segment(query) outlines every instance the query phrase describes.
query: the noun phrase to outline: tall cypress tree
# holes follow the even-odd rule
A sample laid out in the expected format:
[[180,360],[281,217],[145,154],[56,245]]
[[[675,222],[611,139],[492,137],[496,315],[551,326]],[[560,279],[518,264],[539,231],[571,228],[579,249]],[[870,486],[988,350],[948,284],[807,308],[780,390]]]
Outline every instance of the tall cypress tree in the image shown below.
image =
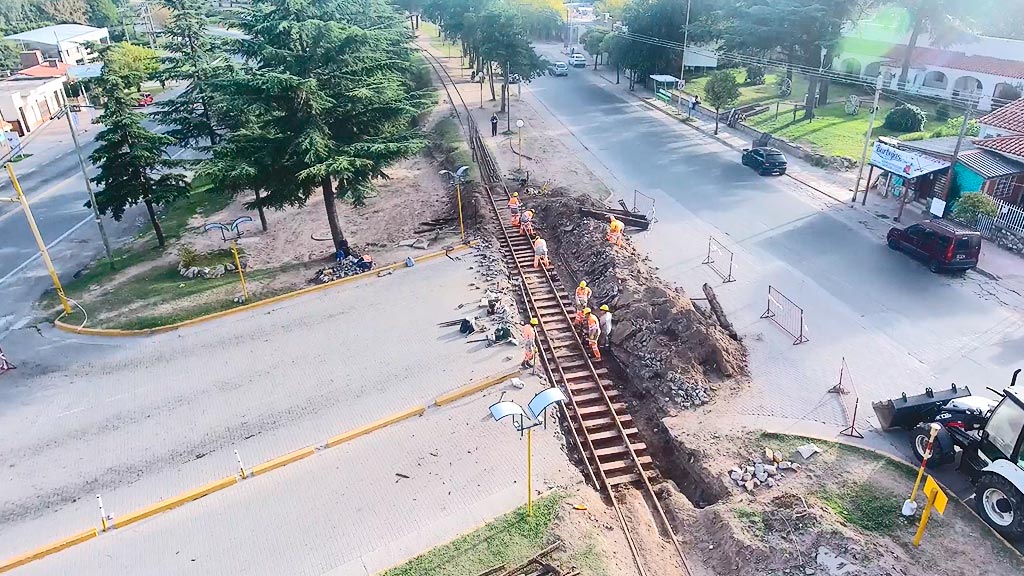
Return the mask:
[[304,204],[316,192],[322,194],[335,249],[345,256],[351,251],[339,223],[334,203],[339,196],[361,203],[374,178],[386,177],[385,167],[418,151],[425,144],[412,122],[415,115],[427,106],[425,95],[414,93],[408,79],[412,72],[409,28],[385,0],[257,0],[239,24],[248,37],[240,42],[239,54],[247,64],[240,73],[220,86],[237,110],[246,110],[246,128],[232,131],[216,146],[205,169],[236,189],[266,190],[259,203],[274,208]]
[[141,202],[145,203],[159,246],[165,246],[165,238],[156,214],[156,207],[188,194],[185,176],[171,171],[178,163],[165,157],[165,148],[174,142],[172,138],[152,132],[143,126],[144,115],[133,110],[135,95],[123,79],[109,72],[106,66],[98,81],[105,101],[104,111],[97,120],[105,126],[96,138],[100,143],[90,156],[90,161],[99,168],[99,173],[91,179],[101,188],[96,194],[97,207],[102,214],[112,214],[114,219],[120,221],[126,209]]

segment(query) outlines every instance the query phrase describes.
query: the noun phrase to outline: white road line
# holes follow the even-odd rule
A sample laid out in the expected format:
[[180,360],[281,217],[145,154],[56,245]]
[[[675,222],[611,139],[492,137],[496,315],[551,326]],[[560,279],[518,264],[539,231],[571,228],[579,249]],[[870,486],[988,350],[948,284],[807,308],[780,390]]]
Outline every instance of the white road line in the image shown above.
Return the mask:
[[[91,214],[46,246],[48,250],[62,241],[87,223],[93,220],[93,216]],[[0,278],[0,285],[41,257],[41,253],[36,253],[2,278]]]

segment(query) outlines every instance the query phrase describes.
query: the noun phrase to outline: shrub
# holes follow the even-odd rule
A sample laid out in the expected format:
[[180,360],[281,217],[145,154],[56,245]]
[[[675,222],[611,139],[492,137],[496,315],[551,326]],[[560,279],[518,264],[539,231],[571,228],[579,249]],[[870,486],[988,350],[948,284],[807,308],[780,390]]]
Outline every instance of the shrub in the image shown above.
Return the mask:
[[902,104],[889,111],[884,120],[884,127],[890,130],[903,133],[910,132],[917,132],[922,131],[927,120],[927,116],[924,110],[912,105]]
[[199,260],[199,255],[195,248],[188,244],[183,244],[178,248],[177,253],[179,260],[179,269],[187,269],[195,266]]
[[954,210],[954,216],[959,219],[969,223],[973,223],[978,214],[983,214],[994,218],[998,213],[998,206],[992,198],[982,192],[969,192],[963,194],[958,201]]
[[746,68],[746,76],[745,85],[763,85],[765,82],[765,69],[763,66],[755,65],[748,65]]
[[[963,117],[951,118],[941,127],[933,132],[931,136],[935,138],[949,136],[958,136],[962,127]],[[980,133],[980,125],[976,119],[972,119],[968,123],[965,136],[978,136]]]
[[935,113],[935,119],[940,122],[947,122],[950,118],[950,110],[948,104],[944,103],[941,103],[937,105]]

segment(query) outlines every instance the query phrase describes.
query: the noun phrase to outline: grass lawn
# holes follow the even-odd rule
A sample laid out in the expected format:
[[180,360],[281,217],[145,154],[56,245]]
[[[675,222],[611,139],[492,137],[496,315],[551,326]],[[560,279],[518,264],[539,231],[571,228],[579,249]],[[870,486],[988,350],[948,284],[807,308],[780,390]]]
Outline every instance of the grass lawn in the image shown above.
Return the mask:
[[[849,157],[859,160],[868,126],[870,102],[873,92],[869,86],[833,83],[829,87],[829,101],[834,103],[821,106],[816,110],[816,118],[810,122],[802,121],[802,110],[797,110],[797,120],[793,120],[793,103],[802,102],[808,86],[806,77],[794,75],[792,94],[784,99],[778,95],[776,85],[783,72],[777,71],[766,74],[765,84],[756,86],[741,86],[738,107],[754,104],[762,104],[770,106],[769,110],[747,119],[747,124],[761,131],[770,133],[789,142],[801,144],[823,154]],[[900,133],[885,129],[882,125],[886,113],[897,105],[896,101],[883,97],[880,101],[873,136],[900,136]],[[946,123],[934,121],[936,104],[928,101],[911,101],[927,112],[929,120],[923,132],[930,132],[939,128]],[[702,100],[706,100],[704,90],[708,75],[687,80],[686,91],[700,96]],[[861,109],[855,117],[845,113],[845,99],[852,94],[861,97]],[[745,81],[745,71],[741,69],[731,69],[739,82]]]
[[448,44],[443,38],[438,36],[438,28],[435,24],[420,20],[420,27],[423,35],[434,48],[442,52],[442,55],[449,55],[449,46],[450,48],[450,56],[456,58],[462,58],[461,43]]
[[[528,517],[524,506],[464,536],[427,552],[402,565],[384,572],[381,576],[476,576],[486,570],[502,565],[511,567],[526,560],[554,542],[552,526],[568,495],[557,491],[534,502],[534,516]],[[583,550],[558,561],[564,566],[576,565],[585,576],[603,576],[606,572],[598,549],[593,544]],[[557,552],[551,558],[558,558]]]

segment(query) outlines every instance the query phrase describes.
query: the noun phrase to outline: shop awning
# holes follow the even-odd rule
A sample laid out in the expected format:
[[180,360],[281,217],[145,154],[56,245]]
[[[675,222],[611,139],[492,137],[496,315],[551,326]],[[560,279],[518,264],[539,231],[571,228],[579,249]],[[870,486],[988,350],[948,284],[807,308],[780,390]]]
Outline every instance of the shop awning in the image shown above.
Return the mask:
[[924,154],[896,148],[876,141],[869,163],[888,172],[899,175],[905,178],[915,178],[950,166],[949,162]]

